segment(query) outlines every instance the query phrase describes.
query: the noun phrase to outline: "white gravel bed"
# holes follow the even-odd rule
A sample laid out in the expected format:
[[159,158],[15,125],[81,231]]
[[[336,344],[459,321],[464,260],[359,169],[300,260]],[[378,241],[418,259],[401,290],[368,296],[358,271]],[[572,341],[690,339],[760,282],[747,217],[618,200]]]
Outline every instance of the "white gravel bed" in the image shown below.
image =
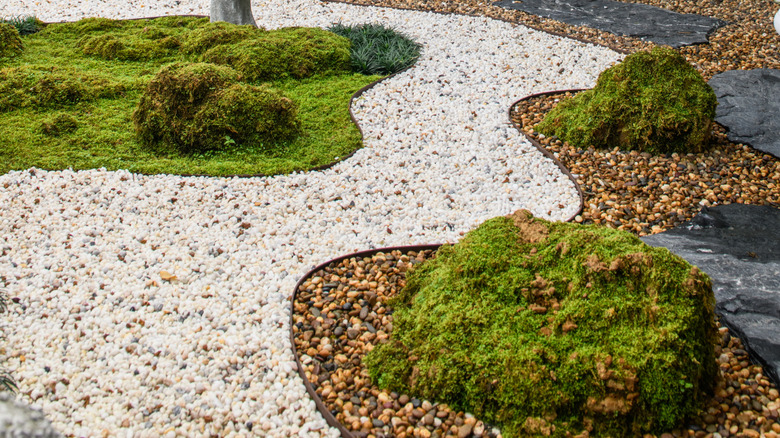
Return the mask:
[[[19,301],[0,321],[6,340],[0,355],[19,382],[19,398],[42,408],[57,430],[74,436],[338,436],[319,415],[298,376],[288,337],[292,288],[297,280],[316,264],[346,253],[383,246],[452,242],[484,220],[523,208],[548,219],[566,219],[575,212],[578,199],[572,183],[508,123],[508,106],[525,95],[546,90],[593,86],[598,73],[620,58],[615,52],[489,19],[323,3],[307,0],[253,2],[258,24],[270,28],[293,25],[326,26],[340,20],[345,23],[382,22],[402,30],[424,44],[424,55],[415,67],[376,86],[354,104],[355,113],[366,136],[365,148],[330,170],[268,178],[240,179],[137,175],[122,171],[17,171],[0,176],[0,285]],[[208,1],[98,0],[3,0],[0,16],[33,14],[46,21],[74,20],[88,16],[123,18],[178,14],[208,14]]]

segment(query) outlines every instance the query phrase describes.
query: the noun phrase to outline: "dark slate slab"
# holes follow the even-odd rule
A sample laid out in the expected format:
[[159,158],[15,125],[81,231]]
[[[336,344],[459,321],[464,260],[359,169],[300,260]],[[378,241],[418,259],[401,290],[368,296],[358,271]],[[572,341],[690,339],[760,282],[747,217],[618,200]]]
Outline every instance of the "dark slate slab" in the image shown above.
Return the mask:
[[766,374],[776,384],[780,383],[780,209],[764,206],[732,204],[704,209],[691,221],[662,233],[641,238],[645,243],[657,247],[665,247],[699,268],[711,277],[716,301],[716,312],[720,317],[721,322],[743,340],[752,358],[762,364]]
[[728,137],[732,142],[745,143],[763,152],[780,157],[780,69],[756,69],[754,70],[732,70],[715,75],[709,82],[718,99],[715,121],[728,129]]
[[574,25],[595,28],[619,35],[634,37],[677,48],[688,45],[707,43],[709,34],[717,28],[727,24],[725,21],[693,14],[681,14],[649,5],[605,0],[500,0],[492,4],[507,9],[514,9]]

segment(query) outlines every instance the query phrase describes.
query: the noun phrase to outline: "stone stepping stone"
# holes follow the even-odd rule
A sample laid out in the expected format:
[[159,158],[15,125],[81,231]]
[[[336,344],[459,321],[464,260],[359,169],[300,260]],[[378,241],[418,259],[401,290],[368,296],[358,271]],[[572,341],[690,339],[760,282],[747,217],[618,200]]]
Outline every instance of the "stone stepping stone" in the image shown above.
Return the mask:
[[705,208],[690,221],[673,229],[654,235],[642,237],[643,242],[655,247],[665,247],[699,268],[710,276],[716,300],[716,313],[721,316],[719,320],[743,340],[753,359],[761,363],[765,373],[776,384],[780,383],[780,210],[772,207],[736,204]]
[[732,142],[749,144],[756,149],[780,158],[780,69],[755,69],[753,70],[732,70],[717,74],[708,82],[715,92],[718,102],[715,121],[728,129],[728,137]]
[[585,26],[598,29],[622,36],[629,36],[676,48],[688,45],[708,43],[708,35],[714,30],[727,24],[725,21],[693,14],[681,14],[650,5],[604,0],[500,0],[492,4],[507,9],[521,10],[527,13],[552,19],[576,26]]

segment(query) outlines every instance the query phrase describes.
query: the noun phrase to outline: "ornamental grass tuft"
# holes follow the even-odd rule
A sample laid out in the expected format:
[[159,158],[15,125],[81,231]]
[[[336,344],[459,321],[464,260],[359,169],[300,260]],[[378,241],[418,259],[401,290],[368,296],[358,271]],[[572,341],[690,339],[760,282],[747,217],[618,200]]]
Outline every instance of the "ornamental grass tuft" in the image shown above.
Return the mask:
[[349,39],[352,43],[351,52],[351,61],[353,70],[358,73],[369,74],[386,75],[395,73],[413,65],[419,57],[422,46],[403,34],[391,28],[378,24],[367,24],[352,26],[347,26],[339,23],[332,26],[327,30]]

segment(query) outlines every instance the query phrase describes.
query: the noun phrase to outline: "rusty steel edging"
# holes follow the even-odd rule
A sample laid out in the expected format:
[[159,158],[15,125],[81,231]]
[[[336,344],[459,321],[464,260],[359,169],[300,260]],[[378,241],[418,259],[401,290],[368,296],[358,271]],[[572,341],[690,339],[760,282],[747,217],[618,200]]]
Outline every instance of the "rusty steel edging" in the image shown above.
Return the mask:
[[522,98],[512,104],[507,112],[509,120],[518,131],[525,136],[528,141],[534,146],[546,157],[555,163],[559,168],[571,181],[574,185],[577,191],[579,200],[579,205],[577,211],[564,222],[570,222],[574,220],[577,215],[581,214],[584,208],[584,193],[573,175],[566,166],[565,166],[548,150],[538,141],[524,132],[522,128],[512,121],[511,113],[513,109],[518,103],[538,97],[545,97],[551,95],[560,94],[569,92],[578,93],[587,89],[571,89],[567,90],[562,90],[543,92],[530,95]]
[[[361,147],[342,157],[335,161],[309,169],[290,172],[289,174],[298,172],[302,173],[326,170],[350,158],[358,151],[364,148],[365,135],[354,114],[352,108],[353,102],[367,91],[384,81],[407,71],[415,66],[416,62],[410,66],[389,75],[383,77],[363,87],[355,92],[351,97],[348,106],[351,121],[357,128],[360,134]],[[248,178],[271,177],[277,175],[259,174],[234,174],[217,176],[204,174],[171,174],[184,177],[236,178]],[[176,17],[210,18],[206,15],[165,15],[164,16],[142,17],[138,18],[118,19],[122,21],[130,21],[151,20],[159,18]],[[131,173],[149,176],[160,175],[157,173],[148,173],[135,171]],[[68,21],[60,22],[44,22],[45,25],[54,24],[60,24],[73,23]]]
[[343,438],[354,438],[354,436],[337,420],[324,403],[319,396],[311,383],[307,378],[295,345],[295,335],[293,328],[295,323],[294,318],[295,313],[294,304],[299,289],[304,283],[308,279],[316,273],[331,264],[340,262],[350,258],[371,256],[380,252],[389,253],[395,250],[405,252],[414,251],[437,250],[443,244],[429,244],[425,245],[417,245],[381,248],[361,251],[341,256],[322,263],[307,272],[296,284],[292,295],[290,298],[291,305],[290,322],[290,340],[293,354],[296,364],[298,372],[303,381],[309,395],[313,399],[318,410],[329,425],[339,430]]

